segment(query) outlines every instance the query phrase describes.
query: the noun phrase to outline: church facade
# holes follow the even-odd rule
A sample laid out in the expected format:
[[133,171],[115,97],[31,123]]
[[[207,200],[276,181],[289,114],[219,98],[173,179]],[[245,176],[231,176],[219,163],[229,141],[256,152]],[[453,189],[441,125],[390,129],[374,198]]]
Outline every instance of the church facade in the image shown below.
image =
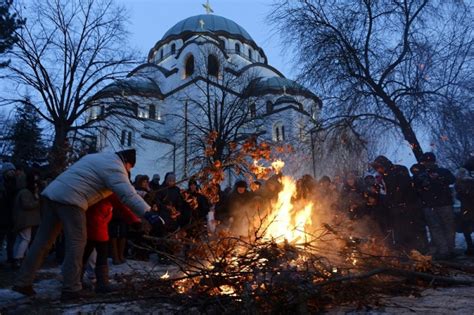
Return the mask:
[[315,161],[312,157],[310,123],[318,114],[322,104],[316,95],[296,82],[289,79],[269,64],[264,51],[240,25],[224,17],[212,14],[202,14],[182,20],[169,29],[150,51],[146,63],[135,68],[125,77],[105,87],[93,99],[94,105],[89,114],[89,119],[96,119],[102,115],[104,120],[97,123],[96,146],[99,151],[114,151],[130,148],[137,149],[137,164],[133,171],[134,174],[150,174],[158,173],[163,177],[164,173],[174,171],[178,178],[185,178],[192,173],[203,154],[202,147],[207,132],[214,130],[237,139],[252,135],[275,144],[290,144],[294,149],[294,161],[287,161],[287,171],[297,176],[305,173],[312,174]]

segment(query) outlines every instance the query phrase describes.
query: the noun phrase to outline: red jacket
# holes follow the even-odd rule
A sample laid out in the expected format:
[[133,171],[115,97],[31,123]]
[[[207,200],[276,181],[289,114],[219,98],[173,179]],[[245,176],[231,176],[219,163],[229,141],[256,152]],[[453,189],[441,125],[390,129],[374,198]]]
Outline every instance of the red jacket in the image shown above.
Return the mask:
[[101,241],[109,241],[108,225],[112,218],[112,211],[116,212],[127,224],[137,223],[141,221],[130,209],[121,203],[118,197],[114,193],[110,196],[100,201],[89,208],[86,212],[87,222],[87,230],[88,240]]

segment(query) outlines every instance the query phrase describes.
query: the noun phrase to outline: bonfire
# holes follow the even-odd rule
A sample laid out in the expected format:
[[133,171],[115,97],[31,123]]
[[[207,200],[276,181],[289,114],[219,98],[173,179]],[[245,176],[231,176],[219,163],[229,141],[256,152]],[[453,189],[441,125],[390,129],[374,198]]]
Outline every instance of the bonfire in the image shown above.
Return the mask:
[[[185,230],[164,239],[147,237],[148,245],[134,245],[155,253],[175,265],[177,269],[158,276],[148,277],[143,281],[140,293],[151,291],[157,299],[166,295],[166,301],[174,300],[181,310],[196,308],[200,311],[225,313],[274,313],[285,312],[310,313],[325,310],[335,305],[355,303],[360,306],[375,304],[383,295],[398,294],[413,294],[424,287],[435,284],[472,284],[470,280],[461,280],[450,277],[446,267],[432,262],[431,258],[414,251],[407,253],[390,251],[385,245],[383,236],[367,232],[370,228],[370,222],[364,222],[363,227],[343,215],[327,209],[321,201],[315,200],[296,199],[297,187],[295,179],[282,174],[284,162],[276,159],[266,168],[260,160],[271,160],[267,145],[257,148],[256,142],[244,145],[246,157],[234,157],[243,163],[252,157],[247,166],[254,178],[278,178],[280,188],[275,199],[264,202],[250,203],[250,209],[240,210],[234,220],[240,223],[238,232],[231,227],[222,225],[198,233],[199,238],[188,236]],[[225,162],[215,161],[199,178],[209,199],[214,202],[218,201],[215,195],[215,184],[222,181]]]

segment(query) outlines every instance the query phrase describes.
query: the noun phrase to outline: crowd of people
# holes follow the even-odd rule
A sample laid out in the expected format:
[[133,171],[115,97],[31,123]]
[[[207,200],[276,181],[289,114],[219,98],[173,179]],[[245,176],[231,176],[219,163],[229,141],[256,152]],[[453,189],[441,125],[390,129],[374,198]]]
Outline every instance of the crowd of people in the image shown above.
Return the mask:
[[[74,299],[91,293],[82,289],[86,266],[93,260],[96,281],[95,292],[106,293],[114,290],[108,279],[108,257],[115,264],[124,264],[128,253],[127,240],[133,231],[158,237],[199,225],[213,231],[217,222],[224,227],[238,227],[246,221],[235,215],[245,208],[255,211],[277,199],[282,186],[279,174],[265,181],[237,181],[232,188],[218,189],[219,201],[214,205],[200,190],[199,183],[194,179],[188,180],[186,189],[179,188],[174,172],[166,173],[162,182],[159,173],[150,177],[138,174],[131,182],[130,173],[136,162],[135,150],[127,150],[114,153],[98,153],[85,156],[53,180],[43,180],[36,169],[25,171],[8,162],[2,164],[0,239],[0,244],[6,243],[7,260],[13,269],[19,269],[13,290],[29,296],[34,295],[33,282],[36,272],[53,247],[62,259],[63,277],[62,300]],[[466,254],[474,255],[474,247],[471,235],[474,228],[474,158],[470,158],[455,175],[436,164],[434,153],[425,153],[419,163],[409,168],[395,164],[384,156],[377,157],[371,164],[371,172],[361,177],[355,171],[332,178],[324,176],[317,180],[308,174],[297,180],[294,200],[314,200],[318,207],[327,209],[338,215],[343,215],[353,221],[367,221],[372,223],[369,233],[384,240],[388,246],[404,251],[415,249],[438,259],[448,259],[454,256],[456,225],[453,207],[455,195],[461,202],[459,227],[464,234],[467,246]],[[146,260],[146,254],[136,250],[135,255],[143,255]],[[195,229],[189,228],[187,233],[197,233]]]

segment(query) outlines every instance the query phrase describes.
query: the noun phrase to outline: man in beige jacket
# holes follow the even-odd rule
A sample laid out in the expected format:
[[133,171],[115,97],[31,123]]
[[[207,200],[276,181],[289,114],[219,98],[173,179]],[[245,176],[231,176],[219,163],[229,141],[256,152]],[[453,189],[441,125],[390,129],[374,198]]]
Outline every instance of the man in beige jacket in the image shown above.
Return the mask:
[[86,155],[70,167],[49,184],[42,193],[43,200],[43,215],[41,224],[31,247],[22,265],[13,290],[29,296],[35,295],[32,285],[36,272],[41,266],[44,259],[59,233],[64,229],[66,254],[62,268],[63,278],[63,286],[61,298],[62,301],[83,297],[87,295],[82,289],[81,280],[83,251],[87,240],[86,215],[85,211],[92,205],[114,193],[120,198],[121,202],[128,206],[134,213],[141,217],[150,209],[149,205],[138,195],[129,180],[129,172],[134,167],[136,160],[136,150],[126,150],[115,153],[99,153]]

